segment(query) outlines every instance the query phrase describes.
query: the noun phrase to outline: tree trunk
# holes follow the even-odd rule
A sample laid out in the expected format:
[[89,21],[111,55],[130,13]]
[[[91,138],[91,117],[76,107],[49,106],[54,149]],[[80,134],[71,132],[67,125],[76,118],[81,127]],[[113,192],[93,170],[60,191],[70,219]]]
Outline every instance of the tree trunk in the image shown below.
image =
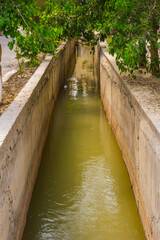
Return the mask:
[[2,102],[2,79],[1,68],[1,64],[0,67],[0,106]]
[[1,43],[0,46],[0,106],[2,102],[2,77],[1,64],[1,58],[2,52]]
[[142,46],[139,47],[144,49],[143,50],[141,57],[140,55],[139,67],[145,67],[146,65],[146,51],[147,53],[145,44],[142,45],[143,44],[139,44]]
[[[159,58],[158,54],[158,50],[154,41],[151,41],[151,63],[152,75],[157,76],[157,75],[159,72],[160,71],[158,58]],[[154,25],[153,30],[153,34],[156,35],[157,33],[158,27],[155,27]]]

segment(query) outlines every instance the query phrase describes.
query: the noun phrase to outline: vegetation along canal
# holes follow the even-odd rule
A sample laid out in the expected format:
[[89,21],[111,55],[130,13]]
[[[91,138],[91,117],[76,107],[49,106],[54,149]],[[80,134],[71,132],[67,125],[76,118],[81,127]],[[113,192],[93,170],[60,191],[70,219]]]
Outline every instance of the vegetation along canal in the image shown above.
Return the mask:
[[77,52],[77,62],[72,77],[66,80],[65,84],[61,90],[52,116],[50,128],[44,150],[41,163],[30,206],[22,240],[144,240],[145,238],[139,215],[137,209],[128,174],[119,148],[113,133],[104,113],[99,94],[98,86],[93,73],[93,55],[90,55],[89,49],[84,47],[78,47]]

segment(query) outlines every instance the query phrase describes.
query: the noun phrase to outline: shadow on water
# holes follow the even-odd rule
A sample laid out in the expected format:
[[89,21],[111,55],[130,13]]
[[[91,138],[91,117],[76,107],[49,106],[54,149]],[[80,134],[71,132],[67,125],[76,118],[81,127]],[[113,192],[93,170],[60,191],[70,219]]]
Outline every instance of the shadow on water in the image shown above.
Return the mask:
[[93,74],[93,55],[90,55],[89,49],[85,47],[78,47],[76,54],[77,58],[76,66],[74,64],[75,60],[73,58],[70,70],[73,74],[69,74],[68,78],[65,82],[59,94],[52,117],[49,131],[46,143],[44,149],[41,163],[32,198],[28,214],[23,240],[123,240],[144,240],[145,238],[137,209],[128,174],[122,158],[121,152],[104,113],[102,105],[100,100],[98,86]]

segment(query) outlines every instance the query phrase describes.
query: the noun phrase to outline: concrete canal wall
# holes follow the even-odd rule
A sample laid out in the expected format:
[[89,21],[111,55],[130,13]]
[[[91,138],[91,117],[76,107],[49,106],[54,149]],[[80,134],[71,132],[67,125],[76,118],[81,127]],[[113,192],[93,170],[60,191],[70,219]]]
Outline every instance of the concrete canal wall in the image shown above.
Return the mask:
[[74,51],[75,43],[71,41],[60,46],[60,50],[58,54],[59,58],[54,58],[51,56],[47,56],[31,78],[6,111],[2,115],[0,118],[0,240],[19,240],[22,234],[29,202],[33,188],[39,165],[43,148],[47,134],[51,115],[59,89],[67,73],[69,66],[69,60]]
[[136,80],[131,79],[126,75],[120,75],[120,74],[115,63],[115,58],[109,55],[106,49],[101,43],[101,49],[96,48],[96,60],[100,61],[100,86],[101,98],[103,102],[104,108],[110,123],[115,134],[123,154],[124,159],[130,176],[131,182],[136,198],[138,208],[147,238],[149,240],[160,240],[160,82],[159,80],[148,75],[144,76],[138,76]]

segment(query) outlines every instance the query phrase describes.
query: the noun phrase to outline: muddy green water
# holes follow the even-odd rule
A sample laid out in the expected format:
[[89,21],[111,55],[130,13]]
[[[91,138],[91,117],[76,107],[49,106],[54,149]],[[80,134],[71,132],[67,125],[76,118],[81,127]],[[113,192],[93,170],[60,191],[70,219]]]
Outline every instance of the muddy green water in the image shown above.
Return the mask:
[[52,117],[50,128],[44,150],[42,159],[31,202],[28,214],[23,240],[144,240],[145,238],[137,209],[128,174],[122,158],[122,155],[110,126],[105,116],[99,95],[97,83],[93,74],[93,57],[87,48],[78,47],[77,54],[77,62],[72,77],[67,80],[58,97]]

